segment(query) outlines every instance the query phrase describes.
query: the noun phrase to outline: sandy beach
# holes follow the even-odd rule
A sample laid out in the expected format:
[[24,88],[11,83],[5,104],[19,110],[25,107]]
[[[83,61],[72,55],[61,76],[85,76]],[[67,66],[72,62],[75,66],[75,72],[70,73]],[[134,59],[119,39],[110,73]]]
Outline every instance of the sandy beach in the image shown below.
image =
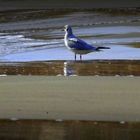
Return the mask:
[[11,119],[36,119],[59,120],[87,120],[110,121],[140,121],[139,103],[140,99],[139,93],[140,89],[139,83],[140,79],[139,77],[132,77],[128,76],[124,77],[120,77],[92,76],[83,77],[79,76],[69,77],[60,76],[56,77],[38,76],[4,76],[0,78],[0,118]]

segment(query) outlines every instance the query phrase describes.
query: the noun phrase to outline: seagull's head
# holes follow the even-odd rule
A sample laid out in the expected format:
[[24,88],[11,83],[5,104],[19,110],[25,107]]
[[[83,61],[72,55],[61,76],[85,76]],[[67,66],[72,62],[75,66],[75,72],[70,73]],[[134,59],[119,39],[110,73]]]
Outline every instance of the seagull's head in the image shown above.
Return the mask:
[[66,33],[71,34],[72,34],[72,30],[71,26],[67,25],[63,26],[66,27],[64,29]]

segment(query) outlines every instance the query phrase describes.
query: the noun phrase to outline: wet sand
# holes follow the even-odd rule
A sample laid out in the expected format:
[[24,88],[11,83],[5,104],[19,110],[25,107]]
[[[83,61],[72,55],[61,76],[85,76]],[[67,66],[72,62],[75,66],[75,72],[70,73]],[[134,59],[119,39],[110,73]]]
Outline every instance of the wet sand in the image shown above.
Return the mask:
[[124,122],[100,122],[92,121],[94,122],[88,121],[69,121],[59,122],[55,121],[33,120],[8,121],[2,120],[4,121],[0,121],[0,139],[5,140],[56,140],[91,140],[95,139],[102,140],[106,140],[104,139],[111,140],[113,139],[118,140],[129,140],[139,140],[140,138],[140,134],[139,136],[140,130],[140,123],[136,123],[132,122],[128,123]]
[[0,74],[3,75],[3,74],[10,75],[43,75],[52,76],[63,75],[67,76],[71,75],[86,76],[92,76],[96,75],[105,76],[114,76],[116,75],[121,76],[125,76],[129,75],[134,76],[140,76],[140,61],[138,60],[91,60],[87,61],[83,60],[84,61],[76,61],[78,62],[72,61],[48,61],[28,62],[1,62],[0,65]]
[[87,120],[110,121],[140,121],[140,115],[139,108],[140,98],[139,94],[140,88],[139,84],[140,82],[140,77],[123,76],[119,77],[103,76],[89,76],[83,77],[79,76],[69,77],[60,76],[56,77],[46,76],[4,76],[0,78],[0,111],[1,109],[0,116],[1,119],[9,119],[13,120],[22,119],[35,119],[60,120]]

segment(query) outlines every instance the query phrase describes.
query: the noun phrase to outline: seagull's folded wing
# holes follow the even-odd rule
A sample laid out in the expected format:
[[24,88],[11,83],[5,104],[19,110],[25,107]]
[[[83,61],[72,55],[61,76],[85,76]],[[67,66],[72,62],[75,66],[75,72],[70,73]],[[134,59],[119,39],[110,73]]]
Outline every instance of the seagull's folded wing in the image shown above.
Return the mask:
[[70,43],[69,44],[70,47],[74,49],[83,50],[92,50],[96,49],[92,46],[88,44],[82,40],[77,38],[70,38],[68,39]]

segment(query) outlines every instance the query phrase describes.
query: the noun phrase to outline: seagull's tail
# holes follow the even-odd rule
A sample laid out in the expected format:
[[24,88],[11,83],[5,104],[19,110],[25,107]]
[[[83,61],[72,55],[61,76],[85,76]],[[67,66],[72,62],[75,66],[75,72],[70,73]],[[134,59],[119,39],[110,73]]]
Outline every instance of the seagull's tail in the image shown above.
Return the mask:
[[108,47],[97,47],[96,50],[99,51],[103,49],[111,49]]

